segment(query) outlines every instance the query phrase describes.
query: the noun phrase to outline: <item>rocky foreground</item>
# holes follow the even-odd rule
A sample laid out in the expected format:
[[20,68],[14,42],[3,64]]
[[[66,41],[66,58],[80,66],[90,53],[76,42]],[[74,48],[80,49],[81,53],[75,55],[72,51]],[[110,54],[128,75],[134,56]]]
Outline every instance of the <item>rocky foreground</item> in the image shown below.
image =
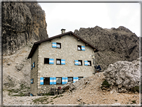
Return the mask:
[[139,104],[139,99],[140,97],[138,92],[134,93],[130,92],[126,93],[119,93],[115,90],[103,90],[101,89],[101,85],[105,78],[102,71],[102,73],[97,73],[93,76],[85,78],[76,82],[77,83],[73,83],[74,89],[71,88],[66,92],[60,95],[50,96],[32,96],[34,97],[26,96],[21,97],[13,96],[8,96],[7,93],[8,95],[7,91],[4,91],[4,100],[3,100],[5,105],[10,104],[35,104],[33,105],[40,104],[58,104],[72,104],[81,105],[88,104],[86,105],[106,104],[112,104],[116,105],[123,104]]

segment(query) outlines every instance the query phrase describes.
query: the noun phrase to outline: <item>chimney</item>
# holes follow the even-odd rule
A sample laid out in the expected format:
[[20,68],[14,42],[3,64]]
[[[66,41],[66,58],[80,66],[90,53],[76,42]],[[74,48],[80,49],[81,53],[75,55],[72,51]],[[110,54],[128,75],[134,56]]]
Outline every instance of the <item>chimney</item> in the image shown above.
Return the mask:
[[61,29],[61,34],[65,33],[65,30],[67,29]]

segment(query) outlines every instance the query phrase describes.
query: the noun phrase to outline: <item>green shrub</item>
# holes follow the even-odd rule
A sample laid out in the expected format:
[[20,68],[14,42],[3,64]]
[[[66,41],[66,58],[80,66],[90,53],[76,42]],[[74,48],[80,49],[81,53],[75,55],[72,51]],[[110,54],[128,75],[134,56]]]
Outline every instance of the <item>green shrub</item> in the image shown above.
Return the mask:
[[104,87],[109,88],[111,85],[106,81],[108,80],[104,80],[102,84],[102,87],[100,88]]
[[130,89],[132,92],[139,92],[139,86],[136,86]]

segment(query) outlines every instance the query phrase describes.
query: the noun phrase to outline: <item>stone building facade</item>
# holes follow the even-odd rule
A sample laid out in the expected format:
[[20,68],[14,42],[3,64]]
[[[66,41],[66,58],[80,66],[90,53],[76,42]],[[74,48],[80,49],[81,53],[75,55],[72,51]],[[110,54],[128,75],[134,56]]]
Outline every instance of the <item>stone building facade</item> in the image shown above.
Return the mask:
[[69,81],[75,82],[82,78],[90,76],[92,76],[94,72],[93,58],[92,57],[97,50],[97,49],[87,42],[81,38],[77,36],[72,32],[67,32],[56,36],[49,38],[45,40],[34,43],[34,44],[28,57],[29,58],[31,58],[31,89],[30,93],[33,95],[37,95],[41,93],[48,93],[50,88],[53,87],[58,87],[62,85],[67,83]]

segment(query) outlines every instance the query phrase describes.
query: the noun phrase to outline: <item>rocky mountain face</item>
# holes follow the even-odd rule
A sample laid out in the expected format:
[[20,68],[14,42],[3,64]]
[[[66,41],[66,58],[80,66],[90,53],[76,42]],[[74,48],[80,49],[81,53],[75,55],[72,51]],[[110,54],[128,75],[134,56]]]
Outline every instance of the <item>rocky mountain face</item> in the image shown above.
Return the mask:
[[[41,8],[36,2],[32,3],[12,2],[2,2],[2,37],[3,57],[3,89],[7,89],[20,90],[25,89],[29,90],[30,84],[30,59],[27,59],[29,53],[34,42],[48,38],[48,35],[46,29],[47,25],[45,19],[45,13]],[[24,93],[21,91],[17,91],[21,93],[19,94]],[[28,92],[30,91],[25,91]]]
[[36,2],[32,3],[13,2],[2,2],[2,31],[3,55],[11,55],[13,54],[23,46],[24,46],[29,43],[47,38],[48,38],[46,27],[47,25],[45,19],[45,13],[41,8]]
[[108,67],[108,65],[116,62],[117,61],[132,61],[138,58],[139,56],[139,39],[136,35],[136,34],[132,32],[128,29],[122,26],[118,27],[119,28],[104,29],[98,26],[97,26],[93,28],[80,28],[79,30],[75,30],[74,33],[79,36],[81,37],[93,45],[98,49],[98,52],[95,53],[95,59],[96,63],[100,65],[103,71],[104,70]]

